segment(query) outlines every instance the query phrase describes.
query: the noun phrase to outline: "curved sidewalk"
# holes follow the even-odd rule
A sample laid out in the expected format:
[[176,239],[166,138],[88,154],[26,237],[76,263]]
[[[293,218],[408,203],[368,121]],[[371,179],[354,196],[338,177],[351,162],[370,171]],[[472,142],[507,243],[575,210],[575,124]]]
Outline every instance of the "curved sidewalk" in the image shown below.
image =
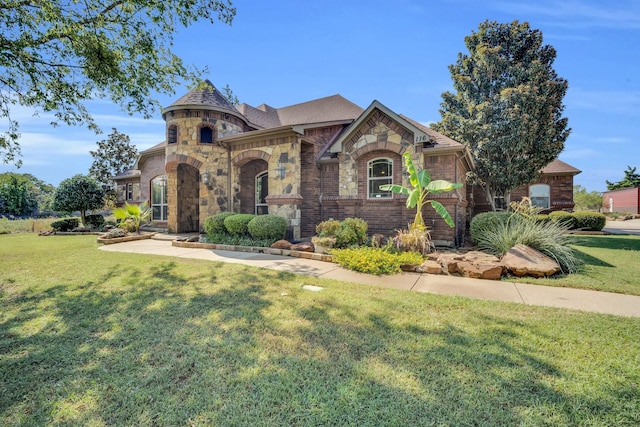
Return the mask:
[[300,258],[275,255],[196,248],[185,248],[173,246],[170,240],[148,239],[100,246],[101,251],[126,252],[200,259],[242,264],[311,276],[412,291],[489,300],[520,303],[530,305],[554,307],[631,317],[640,317],[640,297],[613,293],[497,281],[492,281],[451,276],[410,273],[403,273],[390,276],[377,276],[359,273],[341,268],[337,264]]

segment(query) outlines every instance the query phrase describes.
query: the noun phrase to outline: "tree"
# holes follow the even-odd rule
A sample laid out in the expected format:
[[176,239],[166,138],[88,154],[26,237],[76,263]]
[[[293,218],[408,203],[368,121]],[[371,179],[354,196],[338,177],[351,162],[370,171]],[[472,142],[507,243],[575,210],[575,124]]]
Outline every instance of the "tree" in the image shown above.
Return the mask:
[[80,211],[82,224],[86,225],[85,219],[87,210],[100,209],[103,205],[104,191],[98,182],[94,179],[88,176],[78,174],[61,182],[55,193],[53,206],[55,210],[71,212],[76,211]]
[[172,51],[174,36],[181,26],[185,27],[199,20],[231,24],[236,11],[229,0],[95,0],[82,2],[54,0],[29,1],[9,0],[0,3],[0,118],[6,120],[6,131],[0,134],[0,156],[5,163],[14,162],[19,166],[19,123],[11,117],[11,110],[19,104],[38,111],[55,113],[53,124],[86,125],[91,129],[99,131],[86,106],[87,100],[109,98],[131,114],[140,113],[148,119],[160,106],[153,98],[154,93],[173,94],[181,79],[197,83],[201,71],[187,66]]
[[95,179],[100,184],[106,187],[111,187],[113,183],[111,178],[133,167],[138,156],[138,151],[135,145],[131,145],[129,136],[118,132],[116,128],[112,128],[113,132],[109,134],[107,140],[97,141],[98,149],[90,152],[94,160],[89,170],[89,175]]
[[603,194],[599,192],[595,191],[587,192],[586,188],[576,184],[573,188],[573,194],[575,209],[580,211],[585,210],[591,210],[600,211],[603,205]]
[[234,106],[238,106],[240,103],[239,99],[237,97],[234,93],[230,86],[227,84],[223,89],[223,94],[228,101]]
[[640,186],[640,174],[636,174],[636,167],[627,166],[627,170],[624,172],[624,176],[623,180],[616,182],[611,182],[607,180],[606,183],[608,190],[614,190],[626,188],[632,188]]
[[422,214],[423,208],[425,204],[429,203],[450,227],[454,227],[454,223],[450,215],[444,206],[440,203],[434,200],[427,200],[428,194],[436,194],[453,191],[454,189],[461,188],[463,184],[457,183],[453,183],[443,180],[436,180],[432,181],[429,172],[425,169],[418,171],[412,161],[410,153],[406,152],[403,154],[411,188],[402,186],[397,184],[389,184],[381,185],[380,189],[384,191],[391,191],[394,193],[407,195],[406,207],[410,209],[416,208],[416,214],[411,228],[415,230],[426,230]]
[[543,44],[542,32],[530,29],[529,24],[516,21],[509,24],[485,21],[477,31],[464,39],[469,52],[468,56],[459,52],[457,62],[449,67],[456,93],[446,92],[442,94],[443,100],[440,111],[442,120],[433,125],[435,129],[468,146],[476,167],[472,179],[484,188],[488,200],[495,211],[495,196],[504,196],[508,206],[510,191],[535,179],[543,168],[559,155],[570,132],[567,119],[561,116],[564,109],[562,101],[568,87],[567,81],[557,76],[552,66],[556,56],[555,48]]
[[28,180],[20,174],[9,172],[0,174],[0,214],[6,215],[25,216],[29,216],[36,212],[38,207],[35,193],[33,188]]
[[0,173],[0,214],[5,214],[20,216],[29,216],[51,210],[51,205],[55,187],[40,180],[30,174],[20,174],[12,172]]

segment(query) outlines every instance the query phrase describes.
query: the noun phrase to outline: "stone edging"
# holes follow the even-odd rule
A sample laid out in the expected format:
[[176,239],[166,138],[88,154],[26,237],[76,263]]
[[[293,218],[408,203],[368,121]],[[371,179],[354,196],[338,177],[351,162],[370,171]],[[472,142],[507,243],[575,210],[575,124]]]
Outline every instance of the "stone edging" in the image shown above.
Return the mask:
[[332,262],[332,258],[331,255],[317,253],[270,248],[260,247],[242,246],[219,244],[194,242],[178,241],[172,241],[172,246],[186,248],[212,249],[254,253],[259,253],[295,257],[327,262]]
[[131,235],[121,237],[105,239],[106,238],[97,238],[97,243],[101,243],[106,245],[132,241],[147,239],[151,239],[150,238],[157,233],[147,233],[149,234]]

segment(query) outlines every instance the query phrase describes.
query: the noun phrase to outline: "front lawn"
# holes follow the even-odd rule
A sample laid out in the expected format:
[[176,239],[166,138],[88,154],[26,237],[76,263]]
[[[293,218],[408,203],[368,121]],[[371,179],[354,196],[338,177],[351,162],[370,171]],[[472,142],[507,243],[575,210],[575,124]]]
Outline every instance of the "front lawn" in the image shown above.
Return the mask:
[[579,273],[553,278],[536,279],[532,278],[513,279],[515,281],[544,285],[568,287],[620,293],[640,296],[640,236],[622,235],[609,235],[607,236],[572,236],[571,241],[571,247],[575,249],[577,255],[583,263]]
[[[227,426],[332,425],[347,426],[472,425],[637,426],[640,422],[640,320],[572,311],[431,295],[325,280],[219,262],[98,251],[94,236],[2,235],[0,241],[0,425],[128,425]],[[320,293],[301,289],[304,284],[324,287]]]

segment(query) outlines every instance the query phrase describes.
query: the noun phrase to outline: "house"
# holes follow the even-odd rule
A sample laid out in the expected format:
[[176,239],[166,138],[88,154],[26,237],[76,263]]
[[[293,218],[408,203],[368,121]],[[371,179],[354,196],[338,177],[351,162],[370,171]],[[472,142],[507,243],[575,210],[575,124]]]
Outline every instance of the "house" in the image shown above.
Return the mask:
[[609,191],[603,193],[603,201],[605,208],[610,212],[615,212],[636,214],[640,214],[640,187],[633,187],[631,188],[627,188]]
[[[465,146],[375,101],[364,110],[338,94],[276,109],[266,104],[255,107],[245,104],[234,106],[207,80],[204,88],[192,90],[163,110],[162,115],[166,123],[166,140],[142,152],[134,169],[115,177],[120,201],[137,202],[150,201],[153,222],[172,232],[200,231],[207,217],[223,211],[258,214],[275,214],[286,218],[289,224],[288,237],[297,239],[314,235],[316,224],[328,219],[363,218],[369,225],[369,232],[390,235],[412,222],[415,211],[405,208],[406,196],[380,190],[379,185],[391,183],[409,184],[401,156],[406,152],[410,153],[415,164],[430,171],[432,178],[464,183],[467,172],[473,170],[473,162]],[[438,244],[456,245],[462,243],[470,213],[469,196],[474,193],[465,187],[453,192],[433,196],[448,209],[456,225],[451,229],[430,207],[423,214],[432,238]]]
[[[573,188],[574,176],[582,172],[580,170],[558,159],[554,159],[551,163],[541,170],[539,176],[529,184],[518,187],[511,192],[511,201],[519,202],[524,197],[529,197],[533,205],[543,209],[543,213],[558,210],[572,211],[574,207],[573,194]],[[490,211],[491,207],[486,198],[484,190],[478,186],[471,186],[471,194],[470,198],[473,214]],[[504,200],[496,200],[496,206],[500,208],[508,208],[505,204]]]

